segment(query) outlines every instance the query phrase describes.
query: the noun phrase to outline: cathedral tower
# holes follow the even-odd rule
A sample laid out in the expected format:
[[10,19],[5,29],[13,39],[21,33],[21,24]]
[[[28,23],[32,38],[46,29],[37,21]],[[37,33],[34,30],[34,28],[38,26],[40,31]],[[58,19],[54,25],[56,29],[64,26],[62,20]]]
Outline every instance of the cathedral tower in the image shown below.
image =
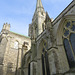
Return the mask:
[[10,24],[6,23],[6,25],[4,22],[3,29],[1,30],[6,30],[10,31]]
[[[31,73],[29,74],[33,75],[37,75],[34,73],[37,73],[33,70],[35,69],[36,71],[36,67],[37,61],[36,63],[37,51],[37,46],[36,48],[37,44],[36,40],[39,35],[43,32],[43,24],[45,20],[46,16],[46,14],[43,7],[41,0],[37,0],[36,9],[33,16],[32,21],[32,22],[29,26],[29,35],[31,39],[31,58],[30,67]],[[34,68],[31,67],[32,65],[33,67]],[[34,71],[34,72],[33,73],[33,71]]]
[[43,29],[42,25],[45,19],[46,14],[43,7],[41,0],[37,0],[36,9],[33,17],[32,22],[29,26],[29,36],[33,39],[34,39],[39,35],[42,33]]
[[46,16],[46,14],[43,7],[41,0],[37,0],[36,9],[33,16],[32,22],[29,26],[29,35],[31,39],[31,43],[32,47],[31,48],[32,55],[32,59],[33,61],[35,57],[37,52],[36,49],[36,39],[43,31],[43,24],[45,20]]

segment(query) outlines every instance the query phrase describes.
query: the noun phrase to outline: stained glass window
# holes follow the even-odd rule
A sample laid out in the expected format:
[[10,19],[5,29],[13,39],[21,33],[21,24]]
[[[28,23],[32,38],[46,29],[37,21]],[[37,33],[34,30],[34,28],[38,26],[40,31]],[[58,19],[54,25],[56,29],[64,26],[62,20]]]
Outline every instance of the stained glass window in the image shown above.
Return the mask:
[[75,55],[75,34],[71,34],[70,39],[72,46],[74,53]]
[[69,30],[65,30],[64,35],[67,36],[69,35]]
[[74,59],[71,49],[69,42],[67,39],[64,39],[64,46],[68,60],[70,68],[73,67],[74,63],[73,65],[74,62]]
[[73,25],[71,29],[73,30],[71,31],[75,31],[75,25]]
[[66,27],[69,27],[70,26],[70,22],[67,22]]
[[72,23],[75,23],[75,21],[72,21]]
[[70,68],[71,68],[75,67],[75,21],[69,21],[71,22],[67,22],[66,26],[65,24],[63,31],[64,29],[64,36],[63,34],[64,41],[63,42],[65,50],[67,57]]

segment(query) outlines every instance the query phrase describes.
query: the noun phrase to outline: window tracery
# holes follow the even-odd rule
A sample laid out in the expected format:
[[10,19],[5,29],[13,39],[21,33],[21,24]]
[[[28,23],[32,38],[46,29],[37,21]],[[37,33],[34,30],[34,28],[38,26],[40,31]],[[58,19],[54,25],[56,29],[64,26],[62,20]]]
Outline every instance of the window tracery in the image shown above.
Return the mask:
[[63,37],[63,41],[65,50],[67,57],[70,68],[71,68],[75,67],[75,21],[68,21],[64,27],[64,31],[63,29],[64,32]]

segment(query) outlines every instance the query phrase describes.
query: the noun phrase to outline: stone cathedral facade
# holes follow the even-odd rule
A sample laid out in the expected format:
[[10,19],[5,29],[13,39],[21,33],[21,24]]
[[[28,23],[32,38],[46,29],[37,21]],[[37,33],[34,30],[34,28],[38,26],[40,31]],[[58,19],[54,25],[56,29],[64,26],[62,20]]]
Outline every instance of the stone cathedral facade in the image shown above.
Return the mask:
[[30,24],[29,25],[29,37],[24,36],[16,33],[11,32],[10,29],[10,25],[6,23],[6,24],[3,25],[3,28],[0,35],[0,75],[75,75],[75,0],[72,1],[57,17],[53,20],[49,17],[48,13],[44,10],[41,0],[37,0],[36,9],[32,19],[32,23]]
[[29,51],[31,46],[31,42],[30,38],[27,37],[16,33],[10,31],[10,24],[6,24],[8,23],[4,24],[2,30],[0,34],[0,75],[17,75],[17,68],[19,71],[20,66],[21,68],[21,63],[22,59],[25,54],[25,53]]

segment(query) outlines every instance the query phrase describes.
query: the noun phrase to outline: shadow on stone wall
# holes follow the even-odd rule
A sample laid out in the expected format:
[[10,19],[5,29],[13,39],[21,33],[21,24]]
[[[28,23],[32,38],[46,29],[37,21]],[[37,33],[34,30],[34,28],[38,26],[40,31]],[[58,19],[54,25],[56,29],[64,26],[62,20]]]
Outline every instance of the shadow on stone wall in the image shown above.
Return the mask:
[[20,68],[18,70],[17,68],[16,75],[25,75],[23,70]]
[[8,63],[7,66],[7,71],[6,75],[15,75],[15,73],[13,69],[13,63]]
[[0,75],[3,75],[3,65],[0,64]]

